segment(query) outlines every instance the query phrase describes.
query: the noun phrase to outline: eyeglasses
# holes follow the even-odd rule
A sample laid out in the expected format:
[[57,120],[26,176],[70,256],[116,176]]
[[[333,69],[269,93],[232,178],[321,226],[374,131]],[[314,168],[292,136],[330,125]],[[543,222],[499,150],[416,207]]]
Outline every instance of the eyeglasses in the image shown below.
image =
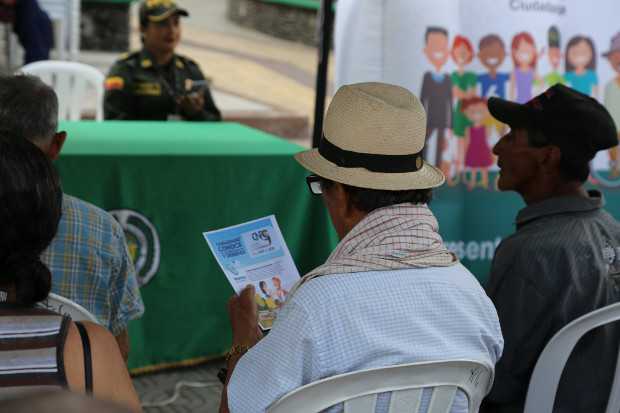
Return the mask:
[[316,175],[310,175],[305,178],[310,192],[314,195],[321,195],[323,192],[322,178]]

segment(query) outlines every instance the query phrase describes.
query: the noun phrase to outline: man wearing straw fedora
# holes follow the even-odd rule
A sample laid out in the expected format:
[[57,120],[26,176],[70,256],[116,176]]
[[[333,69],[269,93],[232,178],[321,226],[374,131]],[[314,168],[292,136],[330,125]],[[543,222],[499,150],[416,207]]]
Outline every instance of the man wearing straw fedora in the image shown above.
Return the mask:
[[[289,295],[269,335],[262,337],[257,322],[257,311],[251,286],[229,301],[233,343],[228,359],[228,375],[220,412],[261,412],[291,390],[320,379],[347,372],[405,363],[454,359],[478,360],[492,368],[501,354],[503,341],[495,309],[477,281],[446,248],[438,231],[438,223],[428,207],[432,190],[445,182],[442,172],[425,162],[421,156],[425,142],[426,114],[418,99],[404,88],[380,83],[364,83],[341,87],[335,95],[326,114],[323,138],[319,147],[296,155],[297,162],[313,173],[306,179],[311,192],[322,197],[341,242],[324,264],[304,276]],[[452,412],[467,412],[467,399],[459,391]],[[379,399],[378,411],[386,411],[384,397]]]

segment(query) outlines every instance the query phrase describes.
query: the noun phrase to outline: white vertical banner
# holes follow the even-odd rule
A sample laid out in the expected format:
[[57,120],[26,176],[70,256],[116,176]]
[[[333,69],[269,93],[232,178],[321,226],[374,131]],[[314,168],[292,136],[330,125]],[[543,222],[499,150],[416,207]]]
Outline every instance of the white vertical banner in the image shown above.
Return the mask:
[[[503,132],[502,125],[494,124],[484,112],[484,100],[495,95],[523,103],[555,83],[562,82],[605,103],[616,122],[620,125],[620,36],[614,41],[620,30],[620,0],[338,0],[335,31],[336,86],[365,81],[379,81],[401,85],[420,97],[427,110],[429,135],[426,159],[440,166],[450,179],[470,171],[473,183],[488,184],[488,171],[495,168],[490,149]],[[596,170],[609,170],[614,154],[602,153],[596,157],[594,164]]]

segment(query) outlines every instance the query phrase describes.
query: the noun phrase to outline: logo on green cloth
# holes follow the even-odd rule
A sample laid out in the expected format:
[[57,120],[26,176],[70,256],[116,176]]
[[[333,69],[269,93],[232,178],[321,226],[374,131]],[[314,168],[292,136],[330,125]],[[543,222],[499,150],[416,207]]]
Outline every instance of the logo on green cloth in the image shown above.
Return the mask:
[[109,212],[120,224],[124,231],[130,256],[134,264],[139,284],[141,287],[147,284],[157,273],[160,265],[161,247],[159,236],[157,230],[152,222],[142,214],[136,211],[128,209],[109,210]]

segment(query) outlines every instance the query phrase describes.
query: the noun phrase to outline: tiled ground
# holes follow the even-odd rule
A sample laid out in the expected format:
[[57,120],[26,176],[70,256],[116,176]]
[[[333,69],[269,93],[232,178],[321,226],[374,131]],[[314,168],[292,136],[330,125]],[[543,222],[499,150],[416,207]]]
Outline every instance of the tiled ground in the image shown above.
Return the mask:
[[[146,413],[168,413],[217,412],[219,404],[222,387],[217,378],[217,372],[223,365],[224,361],[217,361],[190,368],[186,368],[134,377],[133,381]],[[175,401],[162,407],[156,407],[151,405],[170,400],[174,394],[176,385],[180,387],[179,396]],[[178,383],[187,383],[201,387],[182,386]]]

